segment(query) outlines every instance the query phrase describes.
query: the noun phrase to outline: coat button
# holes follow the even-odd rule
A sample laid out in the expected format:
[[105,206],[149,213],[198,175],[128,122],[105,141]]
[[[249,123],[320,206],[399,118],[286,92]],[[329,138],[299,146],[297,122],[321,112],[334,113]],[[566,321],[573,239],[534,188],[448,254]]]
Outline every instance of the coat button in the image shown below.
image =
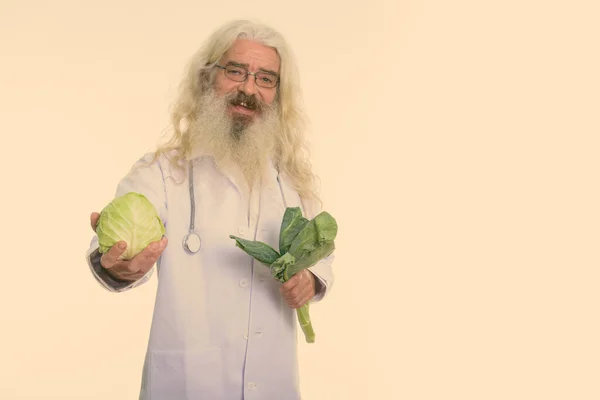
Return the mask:
[[246,231],[247,230],[243,227],[240,227],[239,230],[238,230],[241,235],[245,235]]
[[246,279],[242,279],[239,284],[240,284],[241,287],[247,287],[248,285],[248,281]]
[[257,387],[256,383],[252,382],[250,382],[249,381],[248,386],[251,389],[255,389]]
[[248,333],[245,333],[243,336],[246,341],[248,338]]

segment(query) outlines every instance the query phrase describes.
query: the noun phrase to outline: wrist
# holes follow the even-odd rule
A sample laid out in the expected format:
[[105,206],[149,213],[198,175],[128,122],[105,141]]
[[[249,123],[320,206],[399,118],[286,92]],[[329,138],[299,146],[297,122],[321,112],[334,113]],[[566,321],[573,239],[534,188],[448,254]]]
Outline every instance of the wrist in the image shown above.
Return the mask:
[[324,287],[322,283],[318,277],[313,273],[310,271],[309,271],[311,278],[313,281],[313,283],[315,295],[318,295],[322,291]]

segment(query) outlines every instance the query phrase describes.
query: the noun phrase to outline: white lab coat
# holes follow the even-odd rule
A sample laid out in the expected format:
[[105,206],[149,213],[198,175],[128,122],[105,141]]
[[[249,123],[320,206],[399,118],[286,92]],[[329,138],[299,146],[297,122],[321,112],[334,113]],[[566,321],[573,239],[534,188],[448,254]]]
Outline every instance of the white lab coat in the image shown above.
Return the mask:
[[[158,286],[148,346],[142,376],[140,400],[301,400],[297,362],[297,339],[305,340],[299,330],[296,312],[287,306],[279,291],[280,283],[270,276],[267,267],[255,261],[236,246],[230,235],[262,241],[278,249],[279,230],[285,207],[301,206],[305,217],[312,218],[320,210],[313,205],[302,202],[287,180],[271,166],[266,187],[252,200],[234,173],[218,170],[211,157],[199,157],[194,163],[194,187],[196,206],[195,226],[202,240],[200,253],[188,255],[182,247],[182,240],[189,230],[190,202],[187,172],[181,172],[170,167],[164,157],[149,166],[142,166],[140,162],[150,160],[152,155],[147,153],[118,185],[116,197],[131,191],[142,193],[153,203],[165,225],[169,244],[157,264]],[[103,287],[113,292],[130,290],[148,281],[154,270],[133,284],[120,285],[109,278],[98,264],[97,239],[95,235],[85,256],[94,276]],[[332,255],[310,269],[322,285],[322,289],[312,301],[317,303],[327,294],[333,284]],[[281,176],[281,190],[277,179]]]

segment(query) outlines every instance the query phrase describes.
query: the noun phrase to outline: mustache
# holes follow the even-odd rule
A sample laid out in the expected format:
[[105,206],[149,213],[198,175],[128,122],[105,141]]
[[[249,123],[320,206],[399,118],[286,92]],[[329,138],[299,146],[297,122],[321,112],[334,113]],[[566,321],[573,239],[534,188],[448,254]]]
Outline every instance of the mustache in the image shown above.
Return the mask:
[[243,92],[238,92],[237,94],[228,96],[227,100],[229,104],[236,106],[244,106],[252,110],[261,111],[267,108],[266,104],[260,100],[254,95],[248,95]]

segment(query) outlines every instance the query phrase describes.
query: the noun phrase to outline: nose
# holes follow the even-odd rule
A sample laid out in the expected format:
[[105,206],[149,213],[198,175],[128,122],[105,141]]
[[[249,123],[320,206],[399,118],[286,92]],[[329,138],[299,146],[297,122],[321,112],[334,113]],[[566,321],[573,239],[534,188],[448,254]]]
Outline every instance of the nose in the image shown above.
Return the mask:
[[248,75],[246,80],[239,86],[240,91],[242,91],[246,94],[250,96],[253,95],[257,93],[257,87],[254,76],[250,75]]

